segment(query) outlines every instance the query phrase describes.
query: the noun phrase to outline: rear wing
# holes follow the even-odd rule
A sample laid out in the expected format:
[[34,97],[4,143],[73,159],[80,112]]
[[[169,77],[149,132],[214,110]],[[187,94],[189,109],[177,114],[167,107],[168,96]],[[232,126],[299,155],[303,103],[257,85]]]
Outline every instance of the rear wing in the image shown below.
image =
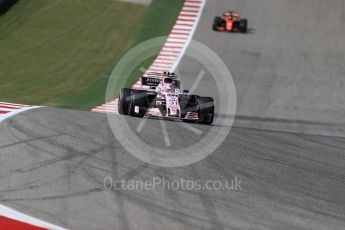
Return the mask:
[[157,87],[160,83],[163,78],[168,77],[172,78],[173,80],[173,84],[178,87],[180,86],[180,82],[175,74],[166,72],[161,73],[153,72],[148,72],[148,73],[142,76],[141,79],[141,84],[144,86]]
[[153,77],[146,76],[142,76],[141,79],[141,84],[145,86],[156,87],[160,84],[161,78]]

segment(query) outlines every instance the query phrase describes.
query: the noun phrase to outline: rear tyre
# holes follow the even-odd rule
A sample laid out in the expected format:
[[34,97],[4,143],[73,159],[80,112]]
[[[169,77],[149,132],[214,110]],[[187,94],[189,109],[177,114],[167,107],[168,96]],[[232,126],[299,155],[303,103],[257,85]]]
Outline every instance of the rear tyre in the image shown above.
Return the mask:
[[248,22],[247,19],[241,19],[239,23],[239,31],[242,33],[246,33],[247,31]]
[[128,115],[128,108],[130,100],[131,93],[132,89],[124,88],[120,91],[118,102],[118,110],[119,114],[126,115]]
[[147,97],[146,92],[145,90],[132,90],[131,97],[130,95],[130,100],[128,108],[128,114],[135,117],[142,117],[145,115],[148,105]]
[[199,123],[209,125],[213,123],[214,117],[214,99],[210,97],[200,97],[198,101],[198,109]]

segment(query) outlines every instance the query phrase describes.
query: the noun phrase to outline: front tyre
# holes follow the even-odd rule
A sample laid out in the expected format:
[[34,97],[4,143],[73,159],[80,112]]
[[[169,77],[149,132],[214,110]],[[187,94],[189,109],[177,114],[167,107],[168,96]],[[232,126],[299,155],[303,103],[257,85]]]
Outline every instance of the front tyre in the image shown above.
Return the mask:
[[241,19],[239,23],[239,31],[242,33],[247,33],[248,22],[247,19]]
[[198,103],[198,111],[199,123],[209,125],[213,123],[214,117],[214,110],[215,106],[214,99],[210,97],[200,97]]
[[215,17],[213,23],[213,27],[212,27],[214,31],[218,31],[218,27],[224,27],[225,29],[225,21],[220,17]]

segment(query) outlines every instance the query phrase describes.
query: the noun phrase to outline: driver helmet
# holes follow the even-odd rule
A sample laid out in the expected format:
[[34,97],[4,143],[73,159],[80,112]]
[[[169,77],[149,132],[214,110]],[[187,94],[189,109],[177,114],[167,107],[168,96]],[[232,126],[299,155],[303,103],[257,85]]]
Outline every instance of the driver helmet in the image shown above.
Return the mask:
[[173,90],[173,79],[169,77],[165,77],[167,78],[164,78],[162,84],[163,82],[162,86],[162,90],[166,91],[170,91]]
[[231,18],[232,16],[232,12],[230,11],[231,12],[226,12],[223,14],[224,18]]

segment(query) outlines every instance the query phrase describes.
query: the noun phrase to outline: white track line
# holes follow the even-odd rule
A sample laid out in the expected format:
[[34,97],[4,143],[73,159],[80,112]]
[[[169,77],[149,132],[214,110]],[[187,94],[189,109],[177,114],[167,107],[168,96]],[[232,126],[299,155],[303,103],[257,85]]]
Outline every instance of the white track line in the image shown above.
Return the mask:
[[199,136],[202,135],[202,131],[198,129],[193,127],[189,124],[182,122],[178,122],[178,124],[179,124],[185,128],[189,130]]
[[0,216],[3,216],[7,218],[19,221],[25,223],[30,224],[35,226],[52,230],[67,230],[65,229],[60,227],[46,222],[19,212],[6,206],[0,205]]
[[12,109],[0,109],[0,113],[2,111],[7,113],[4,114],[0,114],[0,122],[1,122],[13,116],[22,112],[23,112],[33,109],[39,108],[42,106],[28,106],[26,105],[20,108]]
[[204,70],[201,70],[196,79],[193,83],[189,91],[192,95],[193,94],[200,83],[201,80],[205,74]]
[[[198,11],[197,18],[192,28],[189,36],[183,50],[182,50],[178,59],[175,64],[172,68],[171,70],[173,73],[177,67],[185,53],[191,41],[196,29],[201,17],[203,9],[204,9],[205,4],[207,0],[202,0],[200,3],[200,7]],[[184,14],[189,10],[184,7],[183,6],[182,13]]]
[[147,119],[145,118],[143,119],[142,119],[137,127],[137,131],[139,134],[146,123]]
[[168,132],[166,126],[166,124],[164,120],[160,120],[160,122],[162,130],[163,136],[166,146],[171,146],[171,144]]

